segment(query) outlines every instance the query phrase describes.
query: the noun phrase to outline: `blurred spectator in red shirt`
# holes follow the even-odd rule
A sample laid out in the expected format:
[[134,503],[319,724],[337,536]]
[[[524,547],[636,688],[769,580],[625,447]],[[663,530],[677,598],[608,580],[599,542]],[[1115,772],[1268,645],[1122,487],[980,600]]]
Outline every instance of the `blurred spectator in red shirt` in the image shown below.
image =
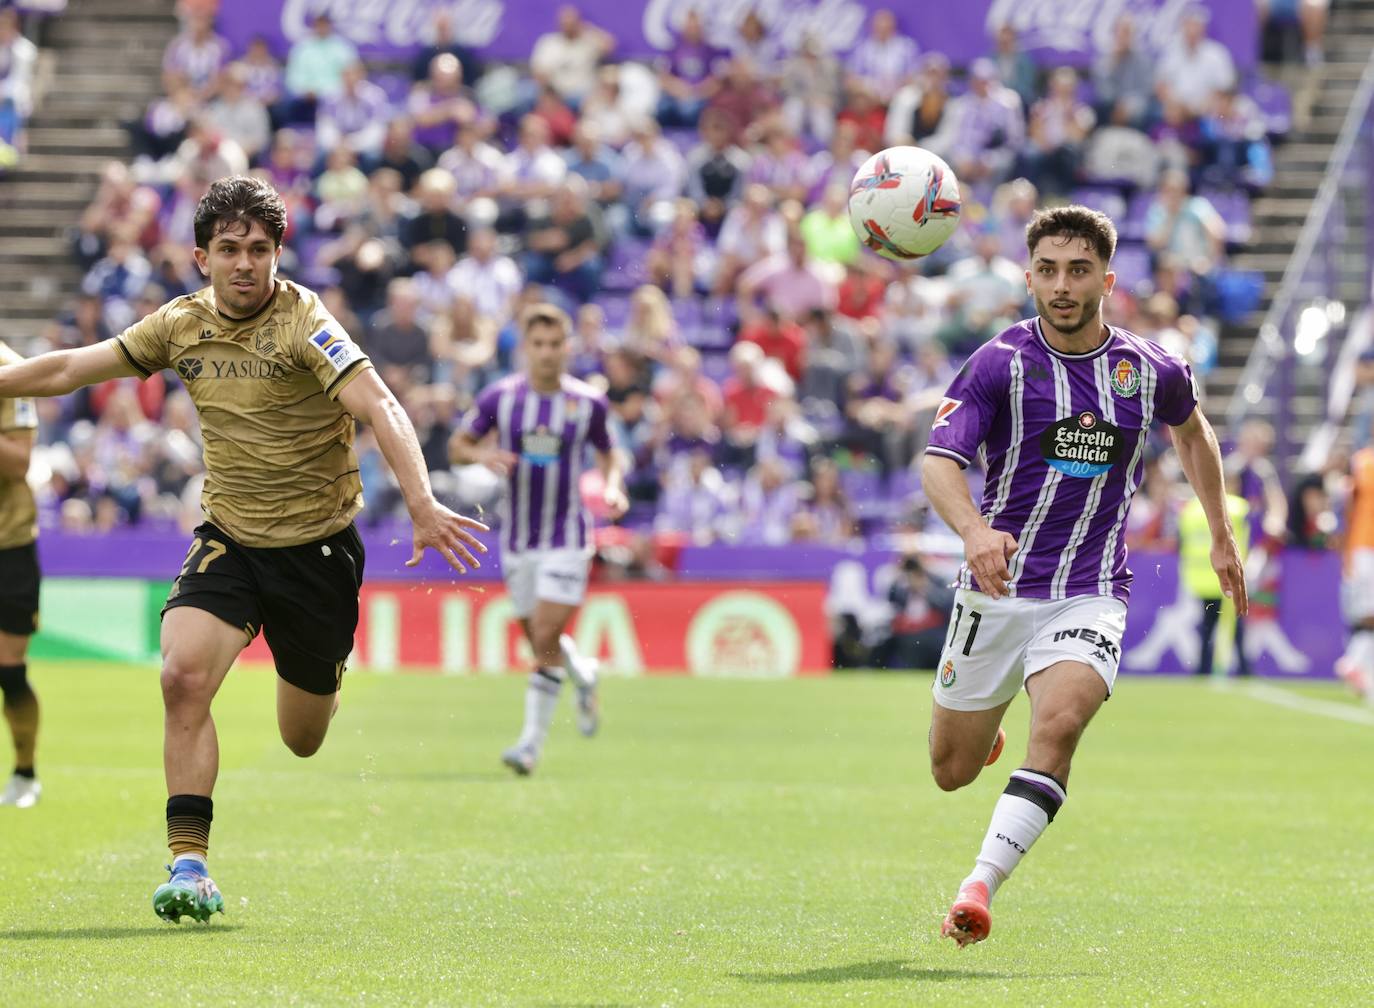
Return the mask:
[[732,143],[738,143],[743,139],[746,129],[761,114],[770,110],[777,104],[772,91],[759,80],[753,63],[748,57],[737,56],[730,61],[720,86],[708,103],[707,110],[721,114],[729,126],[729,138]]
[[868,85],[858,78],[851,78],[845,85],[845,102],[836,119],[836,125],[851,124],[855,130],[856,143],[859,148],[874,152],[882,149],[887,110],[878,100]]
[[793,381],[800,381],[806,361],[806,334],[800,325],[790,319],[782,319],[776,311],[770,309],[741,329],[737,343],[750,343],[759,346],[764,356],[778,360]]

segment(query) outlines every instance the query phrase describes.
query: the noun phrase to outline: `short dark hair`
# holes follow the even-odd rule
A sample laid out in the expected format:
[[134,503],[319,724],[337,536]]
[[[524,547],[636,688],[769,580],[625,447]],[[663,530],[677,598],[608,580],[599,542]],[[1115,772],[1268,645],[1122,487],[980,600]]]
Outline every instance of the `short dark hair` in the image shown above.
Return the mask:
[[1055,208],[1036,210],[1026,228],[1026,239],[1029,256],[1033,256],[1040,240],[1047,237],[1060,237],[1071,240],[1076,238],[1087,241],[1105,264],[1109,264],[1115,251],[1117,240],[1117,231],[1112,221],[1106,214],[1081,205],[1070,205]]
[[521,315],[520,328],[522,336],[528,334],[531,329],[538,325],[546,325],[558,328],[565,337],[572,332],[571,320],[565,311],[551,303],[543,302],[530,305]]
[[280,246],[287,226],[287,213],[284,201],[275,189],[264,180],[247,176],[230,176],[214,181],[198,203],[194,217],[194,234],[197,247],[207,250],[214,237],[231,228],[249,230],[254,220],[260,222],[276,246]]

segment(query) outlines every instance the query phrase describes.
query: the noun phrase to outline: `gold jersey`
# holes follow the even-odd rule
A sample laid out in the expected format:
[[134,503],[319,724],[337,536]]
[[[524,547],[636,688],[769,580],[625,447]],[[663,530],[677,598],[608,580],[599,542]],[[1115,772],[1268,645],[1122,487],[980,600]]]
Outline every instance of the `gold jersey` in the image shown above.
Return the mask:
[[[13,479],[0,477],[0,549],[7,549],[30,544],[37,539],[36,501],[24,476]],[[0,433],[7,437],[23,437],[31,442],[38,423],[35,401],[29,398],[0,398]],[[6,365],[21,362],[24,358],[4,343],[0,341],[0,364]]]
[[217,311],[211,287],[174,300],[126,330],[115,341],[123,356],[144,378],[163,368],[173,368],[185,385],[200,415],[207,474],[201,504],[209,519],[238,542],[251,547],[285,547],[323,539],[346,527],[363,505],[358,461],[353,448],[354,420],[335,400],[346,385],[372,364],[311,290],[280,280],[275,293],[256,315],[238,320]]

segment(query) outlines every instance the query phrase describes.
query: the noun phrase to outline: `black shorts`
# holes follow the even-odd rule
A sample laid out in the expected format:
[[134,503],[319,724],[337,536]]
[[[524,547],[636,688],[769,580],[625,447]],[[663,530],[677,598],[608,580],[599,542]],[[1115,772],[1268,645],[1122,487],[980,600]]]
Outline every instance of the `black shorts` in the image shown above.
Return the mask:
[[0,631],[17,636],[30,636],[37,632],[39,617],[40,572],[35,542],[24,545],[0,550]]
[[210,522],[196,527],[192,546],[162,612],[184,605],[203,610],[244,631],[250,642],[260,629],[272,653],[278,674],[287,682],[314,695],[330,695],[339,690],[346,660],[351,652],[359,615],[359,596],[365,559],[362,541],[352,525],[325,539],[296,546],[272,548],[243,547]]

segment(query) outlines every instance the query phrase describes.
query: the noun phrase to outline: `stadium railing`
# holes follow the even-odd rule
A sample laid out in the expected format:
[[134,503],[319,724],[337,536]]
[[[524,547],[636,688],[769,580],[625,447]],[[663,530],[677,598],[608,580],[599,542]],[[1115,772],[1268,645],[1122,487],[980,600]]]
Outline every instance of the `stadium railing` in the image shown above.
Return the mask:
[[[1371,53],[1278,287],[1260,325],[1239,382],[1224,414],[1229,433],[1249,417],[1262,417],[1273,423],[1277,439],[1275,463],[1286,483],[1294,455],[1301,449],[1303,468],[1322,463],[1344,425],[1344,401],[1339,416],[1335,416],[1335,401],[1327,398],[1328,379],[1340,356],[1338,340],[1349,314],[1342,286],[1350,287],[1351,270],[1343,255],[1353,225],[1364,231],[1363,258],[1354,308],[1361,307],[1371,299],[1370,270],[1374,260],[1374,57]],[[1300,389],[1315,393],[1322,401],[1322,415],[1309,431],[1300,431],[1294,406]]]

